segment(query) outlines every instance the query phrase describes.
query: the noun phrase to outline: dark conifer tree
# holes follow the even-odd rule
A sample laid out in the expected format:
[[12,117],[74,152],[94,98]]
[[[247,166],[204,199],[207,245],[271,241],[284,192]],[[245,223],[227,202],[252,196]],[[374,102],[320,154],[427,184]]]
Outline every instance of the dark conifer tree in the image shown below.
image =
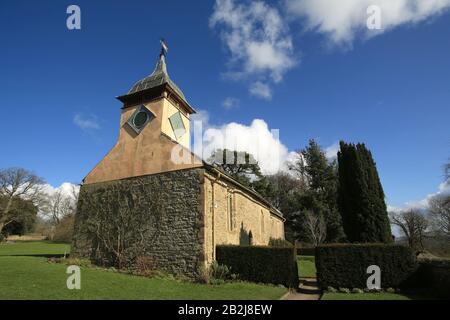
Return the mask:
[[386,205],[384,199],[384,193],[373,158],[370,151],[366,148],[364,144],[348,144],[341,141],[338,156],[339,183],[338,196],[339,207],[342,218],[343,225],[347,238],[351,242],[381,242],[388,243],[392,241],[391,230]]
[[294,169],[302,176],[304,176],[308,187],[300,196],[299,203],[299,207],[301,211],[309,210],[315,214],[323,216],[326,224],[326,242],[341,242],[345,240],[345,235],[342,226],[341,217],[338,210],[337,197],[337,190],[338,180],[335,162],[329,164],[324,152],[318,144],[312,139],[307,147],[300,152],[301,158],[296,164]]

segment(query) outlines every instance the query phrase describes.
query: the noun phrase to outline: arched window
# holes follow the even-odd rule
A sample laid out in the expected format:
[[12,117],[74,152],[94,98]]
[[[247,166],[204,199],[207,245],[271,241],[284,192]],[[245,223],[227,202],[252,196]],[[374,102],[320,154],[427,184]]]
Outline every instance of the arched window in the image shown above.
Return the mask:
[[230,232],[232,230],[233,230],[233,195],[232,193],[229,193],[228,198],[228,222]]
[[264,236],[265,229],[264,220],[264,213],[262,209],[261,210],[260,220],[261,226],[261,235],[263,239]]

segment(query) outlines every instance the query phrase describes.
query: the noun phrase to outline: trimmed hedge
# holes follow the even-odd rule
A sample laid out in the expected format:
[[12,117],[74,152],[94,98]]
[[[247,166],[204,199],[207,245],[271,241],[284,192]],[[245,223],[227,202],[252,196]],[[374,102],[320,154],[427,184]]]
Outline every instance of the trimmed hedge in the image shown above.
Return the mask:
[[315,256],[315,247],[297,247],[297,255],[308,256]]
[[450,297],[450,260],[430,259],[418,259],[419,267],[412,277],[411,276],[405,284],[405,289],[424,291],[434,297],[449,299]]
[[418,266],[414,252],[409,248],[404,246],[384,244],[333,244],[329,245],[323,245],[316,248],[316,264],[318,284],[322,288],[333,287],[337,288],[341,287],[348,288],[367,288],[367,280],[370,275],[366,273],[367,269],[370,265],[376,265],[380,267],[381,271],[381,288],[387,288],[391,287],[398,288],[417,270]]
[[216,247],[216,258],[218,263],[229,266],[232,273],[238,274],[239,279],[253,282],[262,283],[281,284],[287,287],[298,288],[298,272],[294,248],[282,247],[254,246],[242,246],[220,245]]
[[439,297],[443,298],[450,299],[450,260],[426,260],[424,261],[420,261],[420,265],[419,270],[423,272],[424,276],[427,280],[427,285],[426,283],[425,288],[434,293]]
[[292,248],[293,246],[293,244],[288,241],[284,239],[276,238],[270,238],[269,241],[268,245],[272,247],[288,247]]

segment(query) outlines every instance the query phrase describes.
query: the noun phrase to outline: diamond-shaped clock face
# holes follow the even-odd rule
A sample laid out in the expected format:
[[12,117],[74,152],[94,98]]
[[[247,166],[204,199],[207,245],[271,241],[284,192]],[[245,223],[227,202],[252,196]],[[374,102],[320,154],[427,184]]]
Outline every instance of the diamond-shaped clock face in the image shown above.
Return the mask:
[[153,118],[155,118],[154,114],[150,111],[143,105],[140,105],[135,111],[132,116],[128,119],[127,123],[138,135]]
[[172,129],[177,140],[183,136],[186,132],[186,129],[182,119],[181,113],[179,112],[176,113],[169,117],[169,120],[172,127]]

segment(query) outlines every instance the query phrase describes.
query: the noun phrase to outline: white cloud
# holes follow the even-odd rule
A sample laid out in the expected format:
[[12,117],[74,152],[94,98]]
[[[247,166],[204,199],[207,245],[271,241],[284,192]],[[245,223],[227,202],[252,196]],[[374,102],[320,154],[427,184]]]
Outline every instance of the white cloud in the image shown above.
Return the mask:
[[325,155],[328,160],[333,160],[337,158],[337,154],[340,149],[340,147],[339,142],[335,142],[335,143],[326,148],[325,149]]
[[55,187],[49,184],[45,184],[43,187],[43,192],[50,196],[54,195],[57,191],[61,191],[64,196],[68,196],[72,198],[74,190],[77,194],[79,191],[79,185],[67,182],[63,182],[59,187]]
[[291,38],[288,31],[288,27],[277,9],[261,1],[247,1],[239,3],[234,0],[216,0],[214,11],[210,18],[210,27],[220,29],[221,37],[231,55],[230,61],[231,71],[229,75],[235,78],[241,78],[247,76],[256,76],[259,80],[269,78],[276,83],[282,80],[284,73],[296,65],[296,61],[293,55],[293,47]]
[[[339,44],[350,45],[353,40],[359,36],[367,38],[406,24],[412,24],[420,22],[446,11],[450,6],[450,0],[338,0],[334,1],[330,0],[285,0],[286,10],[294,19],[300,18],[305,23],[305,29],[318,32],[326,35],[332,43]],[[367,8],[372,5],[377,5],[381,10],[381,30],[369,30],[367,27]]]
[[81,114],[76,114],[73,119],[74,124],[76,125],[84,131],[97,130],[101,128],[97,118],[95,115],[86,116]]
[[[294,67],[299,61],[294,52],[294,47],[288,23],[300,24],[305,31],[314,32],[325,35],[331,44],[351,47],[354,40],[359,38],[366,39],[372,37],[401,26],[416,24],[441,14],[450,8],[450,0],[281,0],[272,2],[259,0],[259,1],[216,0],[213,13],[210,18],[210,27],[219,31],[222,41],[230,53],[228,77],[237,80],[250,79],[250,93],[255,92],[255,83],[263,83],[267,89],[265,95],[251,94],[258,97],[267,99],[272,85],[281,81],[285,73]],[[369,7],[376,5],[380,8],[381,18],[381,30],[368,30],[367,25],[367,20],[373,13],[367,11]]]
[[437,197],[447,196],[450,195],[450,179],[445,182],[441,183],[438,187],[438,191],[434,193],[428,195],[424,198],[420,200],[416,201],[413,201],[405,203],[404,205],[399,207],[393,206],[388,205],[388,211],[393,211],[395,212],[403,210],[413,209],[422,210],[426,210],[429,206],[430,200]]
[[251,85],[249,90],[251,95],[268,100],[270,100],[272,97],[272,93],[270,87],[266,84],[263,83],[259,81],[258,81],[256,82],[255,82]]
[[[278,134],[278,130],[270,130],[267,123],[263,120],[259,119],[254,119],[249,126],[233,122],[217,126],[209,124],[209,117],[207,111],[199,111],[199,116],[195,117],[196,121],[202,121],[203,132],[200,136],[202,141],[200,145],[195,140],[193,145],[197,144],[197,148],[194,147],[194,152],[207,160],[216,149],[227,149],[239,151],[245,151],[253,155],[260,165],[262,173],[267,174],[272,174],[277,172],[286,168],[286,161],[290,155],[287,148],[279,139]],[[202,149],[199,148],[201,144]]]
[[238,107],[240,102],[239,101],[237,98],[229,97],[228,97],[222,102],[222,106],[226,109],[230,109]]
[[219,148],[240,151],[245,151],[253,155],[260,165],[262,173],[267,174],[272,174],[278,172],[283,166],[288,154],[288,148],[282,144],[278,138],[278,132],[269,130],[267,123],[263,120],[255,118],[249,126],[237,123],[229,123],[217,128],[208,128],[204,134],[204,150],[203,154],[206,159],[214,150]]

